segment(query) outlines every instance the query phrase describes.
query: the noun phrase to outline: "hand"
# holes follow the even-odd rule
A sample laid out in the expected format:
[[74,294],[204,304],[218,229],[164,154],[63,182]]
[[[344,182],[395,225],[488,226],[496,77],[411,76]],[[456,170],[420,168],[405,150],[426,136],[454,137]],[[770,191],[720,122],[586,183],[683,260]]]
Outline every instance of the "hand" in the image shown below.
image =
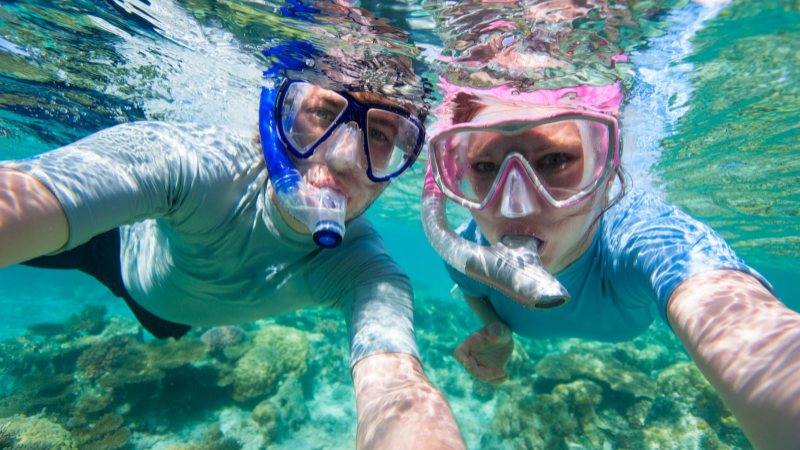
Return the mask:
[[492,385],[499,385],[508,380],[508,374],[503,370],[513,354],[514,344],[512,332],[503,322],[495,322],[472,334],[455,349],[454,356],[470,375]]

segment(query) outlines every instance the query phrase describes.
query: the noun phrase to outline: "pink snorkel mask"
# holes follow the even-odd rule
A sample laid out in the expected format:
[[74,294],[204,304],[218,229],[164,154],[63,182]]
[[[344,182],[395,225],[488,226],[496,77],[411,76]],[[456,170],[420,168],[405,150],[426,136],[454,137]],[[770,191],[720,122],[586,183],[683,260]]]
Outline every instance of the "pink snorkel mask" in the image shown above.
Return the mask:
[[[548,309],[568,303],[570,296],[557,280],[545,270],[538,254],[539,240],[531,236],[507,235],[488,248],[463,239],[454,232],[447,221],[445,210],[445,196],[468,209],[481,210],[501,200],[500,212],[511,219],[535,213],[536,195],[557,209],[571,206],[588,198],[612,176],[619,164],[621,151],[617,119],[600,111],[615,110],[622,98],[617,85],[598,88],[585,86],[520,93],[503,86],[489,90],[489,95],[479,94],[469,87],[455,87],[443,82],[447,94],[443,106],[461,92],[482,100],[480,111],[466,123],[452,124],[452,117],[436,123],[429,144],[430,164],[423,193],[423,222],[427,237],[436,251],[454,268],[499,290],[527,308]],[[588,108],[572,99],[585,98],[588,94],[608,99],[600,108]],[[591,103],[598,104],[595,97]]]
[[586,111],[535,107],[512,109],[504,106],[502,110],[490,110],[479,114],[469,122],[448,127],[433,136],[429,144],[431,165],[437,185],[448,198],[467,208],[481,210],[501,197],[503,214],[510,218],[521,217],[532,213],[534,201],[529,195],[533,191],[555,208],[562,208],[573,205],[587,198],[611,176],[619,165],[619,136],[617,120],[612,116]]

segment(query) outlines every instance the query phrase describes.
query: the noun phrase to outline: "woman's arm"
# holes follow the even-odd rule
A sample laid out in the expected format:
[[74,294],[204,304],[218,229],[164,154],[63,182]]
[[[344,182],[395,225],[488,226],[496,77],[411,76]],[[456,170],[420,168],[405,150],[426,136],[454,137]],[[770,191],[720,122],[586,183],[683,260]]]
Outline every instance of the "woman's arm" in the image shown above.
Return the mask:
[[758,449],[797,449],[800,442],[800,314],[789,309],[777,299],[757,280],[744,272],[732,270],[717,270],[695,276],[679,285],[670,298],[667,314],[672,327],[694,361],[734,414],[751,443]]
[[66,216],[54,194],[46,187],[30,175],[16,170],[0,168],[0,268],[26,261],[58,250],[66,244],[69,232]]
[[491,302],[486,297],[480,298],[470,296],[462,293],[467,304],[476,315],[482,324],[482,325],[487,326],[493,323],[502,321]]
[[356,392],[358,424],[357,435],[357,448],[361,450],[370,449],[420,449],[464,449],[465,445],[454,417],[443,395],[433,387],[424,375],[421,364],[414,356],[398,353],[381,353],[364,358],[353,367],[352,376]]

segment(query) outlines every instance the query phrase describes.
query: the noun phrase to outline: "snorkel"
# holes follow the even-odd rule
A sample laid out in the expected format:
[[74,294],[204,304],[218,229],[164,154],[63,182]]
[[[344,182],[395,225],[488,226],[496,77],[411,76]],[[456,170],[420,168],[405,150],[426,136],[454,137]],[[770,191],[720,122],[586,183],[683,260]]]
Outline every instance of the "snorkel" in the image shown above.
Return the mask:
[[314,242],[322,248],[335,248],[342,242],[345,233],[346,197],[337,191],[326,187],[317,188],[307,185],[290,159],[284,145],[279,138],[275,118],[275,107],[279,89],[266,88],[262,88],[259,110],[259,129],[269,180],[280,202],[290,215],[303,224],[312,232]]
[[500,291],[528,309],[547,309],[557,307],[569,302],[571,297],[563,286],[550,274],[545,270],[538,253],[539,242],[535,237],[520,235],[504,235],[499,242],[489,247],[478,245],[457,235],[450,226],[446,217],[446,198],[437,185],[430,165],[429,165],[424,185],[422,205],[422,221],[427,238],[437,253],[451,266],[457,270]]

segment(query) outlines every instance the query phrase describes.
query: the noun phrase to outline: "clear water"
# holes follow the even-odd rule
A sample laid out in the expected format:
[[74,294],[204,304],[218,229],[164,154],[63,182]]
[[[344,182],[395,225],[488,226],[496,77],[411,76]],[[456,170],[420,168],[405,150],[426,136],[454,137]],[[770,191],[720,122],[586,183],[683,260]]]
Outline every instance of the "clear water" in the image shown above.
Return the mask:
[[[638,144],[623,160],[637,185],[659,193],[722,234],[745,260],[771,280],[785,303],[800,312],[796,283],[800,250],[800,51],[800,3],[792,0],[741,0],[723,4],[701,4],[683,1],[628,2],[638,27],[621,25],[618,44],[630,52],[632,63],[624,130]],[[362,26],[333,11],[319,10],[312,23],[283,15],[280,8],[299,8],[279,1],[123,0],[55,2],[28,0],[0,2],[0,159],[17,159],[46,151],[118,123],[145,119],[223,123],[242,129],[253,129],[262,71],[268,67],[257,51],[290,40],[310,40],[329,46],[318,30],[359,33]],[[421,164],[389,188],[368,213],[385,240],[388,249],[413,280],[417,297],[417,336],[428,377],[446,393],[470,448],[550,448],[530,436],[552,436],[553,431],[514,432],[509,418],[516,415],[570,423],[543,403],[531,410],[522,399],[535,390],[539,399],[590,384],[602,390],[603,400],[593,410],[592,427],[568,433],[562,441],[573,448],[603,448],[599,430],[616,437],[610,448],[653,447],[707,448],[715,441],[723,448],[750,448],[711,395],[683,392],[682,417],[671,416],[663,394],[648,398],[610,388],[608,381],[577,372],[571,383],[536,382],[534,366],[548,355],[597,355],[655,381],[685,369],[686,355],[661,323],[631,343],[612,345],[572,340],[517,343],[528,356],[513,362],[511,386],[495,391],[472,381],[450,356],[455,345],[480,325],[462,303],[449,297],[451,284],[439,259],[427,243],[418,221],[423,168]],[[106,412],[120,416],[132,434],[128,446],[135,448],[198,448],[210,429],[217,429],[247,448],[352,448],[355,437],[355,404],[346,363],[346,336],[337,313],[315,309],[260,322],[293,326],[310,334],[312,357],[296,411],[308,410],[308,417],[280,424],[279,437],[269,444],[250,417],[254,404],[233,401],[228,390],[210,385],[170,398],[163,386],[202,374],[197,368],[174,369],[159,383],[130,386],[106,409],[78,417],[94,425]],[[0,270],[0,340],[19,341],[31,324],[65,321],[89,305],[103,304],[111,317],[132,318],[122,302],[89,277],[76,273],[36,270],[17,266]],[[435,20],[442,20],[438,2],[361,2],[389,25],[412,33],[393,50],[413,57],[417,71],[432,74],[431,57],[441,45]],[[27,414],[39,413],[79,435],[85,428],[69,403],[87,392],[83,386],[60,400],[42,392],[50,403],[28,400]],[[21,387],[18,377],[0,374],[0,396],[11,400]],[[135,404],[132,396],[148,398]],[[2,402],[0,412],[12,410]]]

